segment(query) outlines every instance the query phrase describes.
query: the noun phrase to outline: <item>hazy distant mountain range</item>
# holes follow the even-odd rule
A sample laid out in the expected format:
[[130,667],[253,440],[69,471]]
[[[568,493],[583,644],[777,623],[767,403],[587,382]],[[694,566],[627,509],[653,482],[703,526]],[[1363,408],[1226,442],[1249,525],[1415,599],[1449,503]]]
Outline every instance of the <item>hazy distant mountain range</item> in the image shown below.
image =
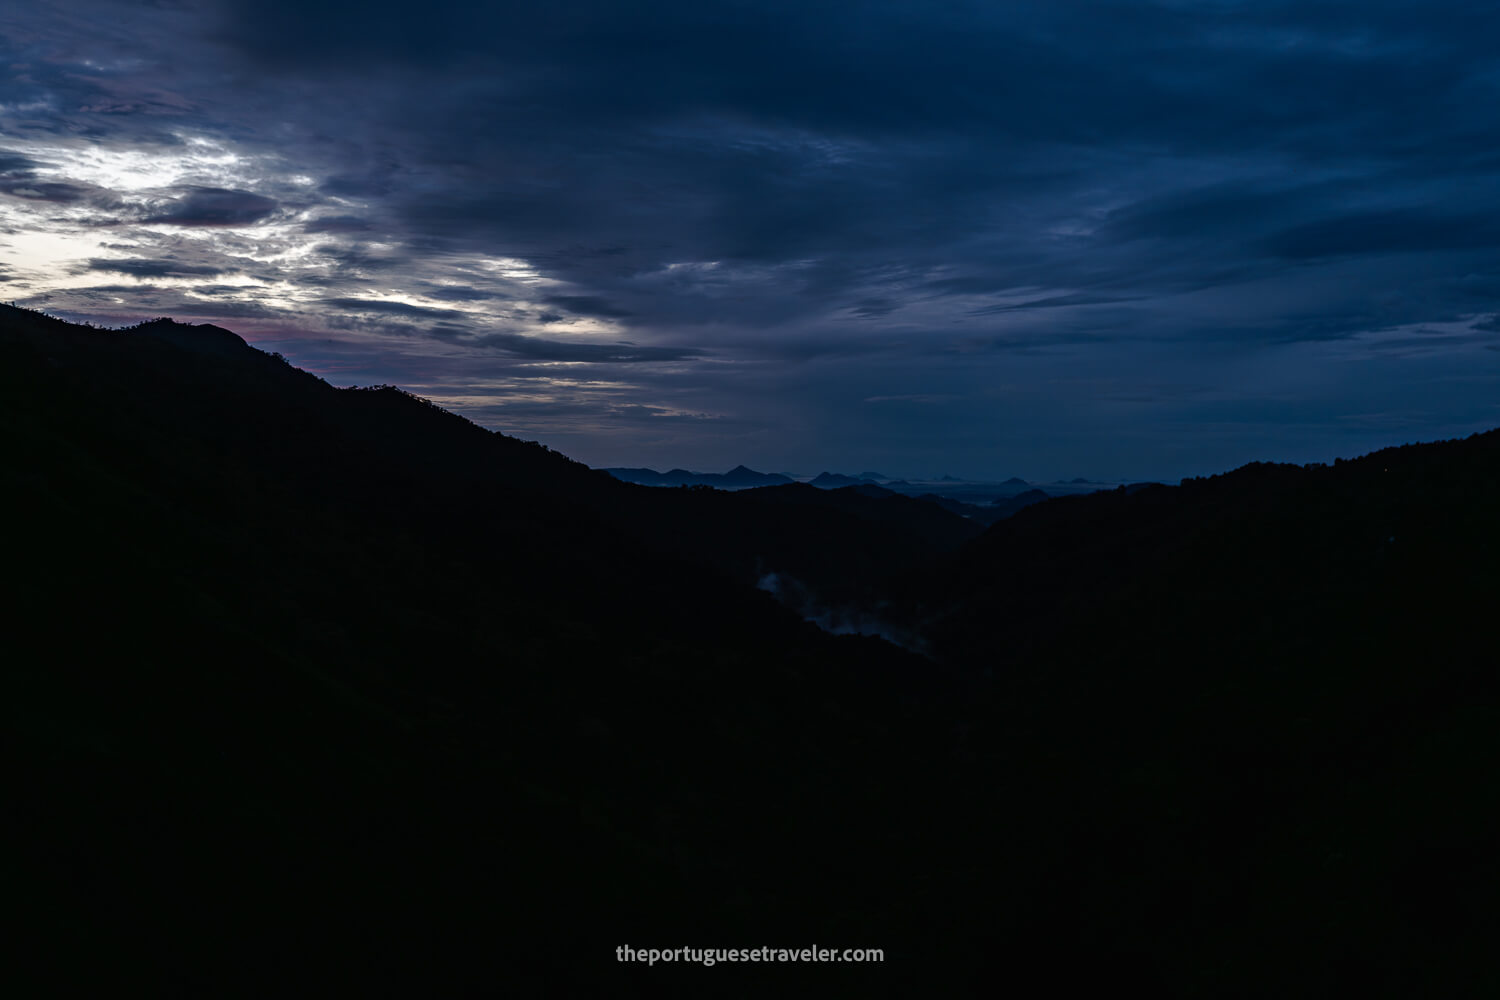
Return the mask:
[[610,468],[602,470],[622,481],[651,486],[710,486],[722,489],[738,489],[787,484],[797,481],[792,477],[776,473],[760,473],[741,465],[724,474],[696,473],[681,469],[673,469],[664,473],[644,468]]
[[[963,498],[902,496],[899,483],[758,483],[723,489],[647,489],[470,422],[396,388],[337,389],[217,327],[156,322],[104,331],[0,306],[0,492],[7,506],[4,682],[18,777],[7,804],[16,867],[6,886],[30,955],[67,981],[92,976],[195,996],[263,996],[293,980],[363,995],[704,995],[765,995],[992,996],[1038,980],[1059,996],[1136,988],[1161,996],[1453,996],[1493,994],[1500,816],[1489,791],[1500,756],[1500,687],[1491,624],[1500,594],[1500,433],[1390,449],[1329,466],[1252,465],[1206,479],[1041,498],[985,526]],[[616,946],[802,944],[886,948],[881,966],[625,969]]]
[[[997,483],[963,480],[946,474],[932,480],[909,481],[886,476],[875,472],[863,472],[856,476],[824,471],[811,478],[800,478],[780,473],[762,473],[740,465],[726,473],[703,473],[677,468],[663,473],[649,468],[606,468],[602,470],[623,481],[650,486],[709,486],[721,489],[741,489],[803,481],[813,486],[826,489],[862,485],[876,485],[909,495],[960,486],[967,490],[987,490],[1010,496],[1033,487],[1032,483],[1018,477],[1012,477]],[[1078,487],[1111,488],[1115,485],[1079,478],[1054,486],[1054,493],[1076,493]]]
[[[858,477],[824,471],[806,481],[807,485],[824,490],[852,489],[867,497],[900,495],[935,504],[959,516],[987,525],[1052,496],[1071,495],[1116,487],[1080,478],[1041,489],[1016,476],[997,483],[971,482],[945,475],[935,480],[914,482],[892,479],[873,472],[861,473]],[[709,487],[725,490],[742,490],[799,482],[793,476],[777,473],[761,473],[741,465],[724,474],[691,472],[681,468],[662,473],[648,468],[608,468],[601,470],[622,481],[656,487]]]

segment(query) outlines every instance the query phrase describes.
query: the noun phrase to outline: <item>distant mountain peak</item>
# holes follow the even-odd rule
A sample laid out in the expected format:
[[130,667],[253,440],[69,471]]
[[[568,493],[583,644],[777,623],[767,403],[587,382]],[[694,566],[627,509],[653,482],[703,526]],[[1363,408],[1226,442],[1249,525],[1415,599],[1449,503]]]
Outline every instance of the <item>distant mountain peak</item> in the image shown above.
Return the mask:
[[770,485],[783,485],[792,481],[790,477],[777,473],[764,473],[753,470],[742,464],[737,466],[729,472],[720,477],[720,484],[727,487],[750,487]]
[[699,473],[680,468],[675,468],[663,473],[647,468],[608,468],[604,470],[616,478],[641,485],[660,486],[707,486],[729,489],[740,489],[787,484],[793,482],[792,478],[778,473],[762,473],[741,464],[726,473]]
[[811,481],[810,485],[822,488],[834,488],[864,484],[870,481],[846,475],[824,471]]

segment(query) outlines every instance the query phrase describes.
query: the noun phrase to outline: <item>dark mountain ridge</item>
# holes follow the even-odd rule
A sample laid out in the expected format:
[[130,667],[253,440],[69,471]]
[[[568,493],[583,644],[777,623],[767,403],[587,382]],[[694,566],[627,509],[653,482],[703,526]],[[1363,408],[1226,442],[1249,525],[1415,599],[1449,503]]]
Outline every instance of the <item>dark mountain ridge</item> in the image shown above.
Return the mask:
[[697,473],[682,469],[674,469],[664,473],[645,468],[610,468],[602,470],[623,481],[648,486],[707,486],[725,489],[742,489],[763,486],[783,485],[794,481],[791,477],[778,473],[762,473],[740,465],[726,473]]
[[[1045,975],[1049,992],[1138,986],[1163,996],[1483,995],[1492,991],[1499,826],[1490,786],[1500,749],[1491,625],[1500,543],[1500,434],[1391,449],[1330,467],[1250,466],[1219,477],[1037,502],[989,528],[879,487],[654,490],[623,483],[539,446],[487,431],[395,388],[337,389],[216,329],[158,322],[119,332],[79,327],[23,310],[0,308],[0,481],[12,526],[6,608],[8,718],[26,767],[11,809],[26,865],[6,893],[58,986],[90,976],[196,994],[259,996],[290,979],[364,993],[622,995],[991,995]],[[620,967],[614,947],[644,945],[885,947],[879,967]],[[828,637],[755,588],[778,573],[922,636],[932,660],[872,639]]]
[[[839,796],[816,791],[839,773],[917,774],[880,741],[890,727],[928,729],[939,693],[903,652],[880,641],[826,637],[753,587],[783,543],[802,579],[865,577],[897,557],[866,552],[863,522],[821,496],[805,519],[794,496],[767,503],[708,491],[669,498],[625,485],[540,447],[492,433],[392,387],[344,391],[201,327],[88,330],[15,309],[0,311],[3,489],[17,537],[7,598],[8,681],[29,778],[16,807],[29,825],[31,923],[44,944],[88,950],[112,974],[227,995],[254,995],[287,975],[458,990],[499,982],[573,992],[619,987],[612,948],[629,940],[678,940],[710,912],[749,932],[826,920],[849,904],[835,885],[857,869],[802,854],[822,838],[789,837],[782,816],[834,833],[875,806],[863,784]],[[783,878],[828,882],[824,917],[801,896],[766,895]],[[509,945],[496,943],[509,916],[526,911],[532,927]],[[566,957],[587,932],[589,954]],[[876,687],[884,708],[862,709]],[[725,911],[721,892],[744,902]]]
[[[885,613],[926,636],[933,656],[994,678],[978,717],[1003,716],[1008,732],[982,737],[987,747],[1021,745],[1047,758],[1046,772],[1086,806],[1075,830],[1056,843],[1054,892],[1093,908],[1091,931],[1138,955],[1152,951],[1145,938],[1171,925],[1207,967],[1246,967],[1239,933],[1253,934],[1262,952],[1261,989],[1305,975],[1293,992],[1315,994],[1314,981],[1384,993],[1487,990],[1495,983],[1479,944],[1494,921],[1475,896],[1500,888],[1500,870],[1487,846],[1500,842],[1500,812],[1483,776],[1500,763],[1500,681],[1485,624],[1500,593],[1492,568],[1500,554],[1500,431],[1461,440],[1397,447],[1329,466],[1252,465],[1210,478],[1046,501],[1021,511],[907,584]],[[1210,974],[1183,992],[1210,996],[1228,987]]]

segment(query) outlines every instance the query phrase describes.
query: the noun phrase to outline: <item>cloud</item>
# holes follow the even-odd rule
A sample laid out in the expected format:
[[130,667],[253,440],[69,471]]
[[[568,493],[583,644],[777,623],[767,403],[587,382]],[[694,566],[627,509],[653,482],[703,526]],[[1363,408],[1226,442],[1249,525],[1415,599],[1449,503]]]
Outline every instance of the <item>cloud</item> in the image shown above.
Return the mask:
[[978,316],[1037,309],[1050,309],[1081,306],[1105,305],[1133,301],[1126,297],[1086,293],[1075,293],[1028,300],[1016,303],[1000,303],[973,309],[972,314]]
[[601,296],[585,295],[551,295],[543,297],[543,301],[578,315],[607,318],[626,318],[634,314],[612,304]]
[[0,194],[36,202],[47,202],[64,205],[87,201],[97,192],[91,187],[63,181],[43,180],[38,175],[38,170],[44,168],[47,164],[14,151],[0,150]]
[[63,182],[47,182],[29,179],[6,179],[0,179],[0,192],[13,197],[34,201],[68,205],[87,201],[93,192],[89,187]]
[[[1399,343],[1370,334],[1491,316],[1500,308],[1499,129],[1491,12],[1455,0],[1308,4],[1077,0],[1021,4],[661,0],[646,15],[610,0],[562,0],[550,6],[373,0],[199,0],[173,9],[111,0],[59,0],[8,14],[0,89],[0,228],[49,248],[71,241],[54,268],[102,263],[148,288],[233,272],[262,279],[253,290],[156,291],[161,302],[276,315],[258,327],[282,338],[337,339],[339,366],[429,347],[454,364],[538,369],[562,360],[629,370],[617,404],[744,416],[775,467],[774,436],[818,464],[887,467],[880,454],[843,458],[863,444],[1005,465],[1024,456],[1070,475],[1109,473],[1114,440],[1123,459],[1183,440],[1206,412],[1156,389],[1162,367],[1231,399],[1212,421],[1267,426],[1261,458],[1301,444],[1245,390],[1325,400],[1324,412],[1430,413],[1479,403],[1377,363],[1370,378],[1412,398],[1367,405],[1343,365]],[[662,436],[661,421],[622,407],[566,441],[653,441],[667,464],[734,464],[755,458],[742,438]],[[18,255],[6,290],[49,291],[38,257]],[[1462,338],[1421,336],[1412,365],[1460,358]],[[573,340],[556,331],[623,327],[634,345]],[[1101,395],[1077,373],[1103,364],[1120,383]],[[403,354],[384,381],[439,363],[429,355]],[[1126,408],[1129,398],[1177,415],[1153,425]],[[943,407],[856,405],[866,399],[945,399]]]
[[421,287],[425,296],[447,301],[464,302],[476,302],[510,298],[511,296],[496,290],[453,285],[435,285],[431,283],[423,283]]
[[31,157],[9,150],[0,150],[0,176],[24,175],[29,177],[40,164]]
[[367,233],[373,228],[369,220],[353,216],[325,216],[309,221],[303,225],[303,230],[308,233],[332,233],[336,234],[355,233]]
[[532,360],[619,364],[654,363],[681,361],[703,357],[706,351],[690,347],[640,346],[625,343],[605,344],[553,340],[512,333],[491,333],[474,338],[472,345],[502,351],[511,355]]
[[323,305],[338,309],[351,311],[421,319],[443,319],[450,320],[463,318],[466,314],[460,311],[423,306],[396,301],[356,298],[335,297],[321,300]]
[[166,277],[210,277],[232,273],[233,269],[187,264],[172,260],[156,259],[92,259],[87,262],[87,270],[92,271],[120,273],[142,279]]
[[1500,248],[1500,218],[1481,210],[1466,215],[1393,208],[1351,214],[1306,222],[1272,236],[1263,244],[1269,252],[1278,256],[1297,259],[1361,254],[1426,253],[1437,251]]
[[141,220],[145,223],[164,224],[193,227],[234,227],[254,225],[266,220],[278,210],[278,204],[274,200],[251,192],[209,187],[198,187],[188,191],[185,195],[166,204]]

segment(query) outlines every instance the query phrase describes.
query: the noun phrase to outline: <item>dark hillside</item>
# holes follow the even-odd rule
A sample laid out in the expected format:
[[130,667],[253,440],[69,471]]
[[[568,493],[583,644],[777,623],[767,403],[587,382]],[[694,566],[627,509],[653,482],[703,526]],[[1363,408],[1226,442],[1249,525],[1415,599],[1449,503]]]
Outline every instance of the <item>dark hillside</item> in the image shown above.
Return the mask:
[[[338,390],[207,328],[89,330],[8,309],[0,329],[0,445],[11,535],[6,610],[9,729],[19,737],[27,778],[13,807],[24,838],[25,878],[10,887],[61,970],[121,983],[136,975],[198,994],[262,996],[270,983],[323,977],[359,992],[472,989],[543,983],[563,994],[632,991],[613,963],[615,945],[660,943],[711,927],[708,944],[741,937],[872,942],[897,909],[862,904],[907,824],[889,822],[883,790],[919,787],[948,753],[938,695],[907,655],[881,642],[828,638],[715,565],[661,553],[598,512],[629,510],[639,492],[536,446],[492,434],[394,389]],[[690,510],[722,494],[682,494],[668,510]],[[922,735],[916,757],[889,733]],[[638,985],[655,996],[663,987],[658,973]]]
[[[977,714],[1007,720],[988,746],[1024,746],[1040,760],[1078,817],[1053,829],[1058,898],[1074,899],[1083,932],[1152,956],[1158,967],[1199,966],[1185,982],[1212,996],[1228,986],[1216,970],[1234,969],[1247,996],[1275,989],[1306,995],[1355,987],[1393,995],[1475,989],[1495,978],[1484,956],[1498,918],[1478,901],[1500,892],[1500,807],[1488,778],[1500,764],[1500,682],[1491,624],[1500,594],[1500,431],[1458,441],[1393,448],[1332,466],[1255,465],[1182,485],[1051,500],[1020,512],[908,587],[897,604],[924,630],[938,656],[993,678],[992,705]],[[1167,958],[1173,946],[1197,957],[1186,964]]]
[[[396,389],[337,390],[218,329],[160,323],[102,332],[7,308],[0,312],[0,487],[7,509],[5,709],[23,768],[7,817],[19,841],[4,889],[54,983],[256,998],[293,981],[358,994],[957,996],[1146,989],[1161,997],[1493,994],[1500,712],[1491,621],[1500,591],[1500,434],[1390,450],[1332,467],[1252,466],[1213,479],[1037,502],[984,532],[932,504],[853,489],[656,489],[621,483],[540,447],[489,432]],[[881,946],[883,966],[682,969],[617,966],[615,946]],[[836,639],[801,621],[753,585],[774,571],[841,600],[872,603],[924,637],[936,663],[872,639]]]

